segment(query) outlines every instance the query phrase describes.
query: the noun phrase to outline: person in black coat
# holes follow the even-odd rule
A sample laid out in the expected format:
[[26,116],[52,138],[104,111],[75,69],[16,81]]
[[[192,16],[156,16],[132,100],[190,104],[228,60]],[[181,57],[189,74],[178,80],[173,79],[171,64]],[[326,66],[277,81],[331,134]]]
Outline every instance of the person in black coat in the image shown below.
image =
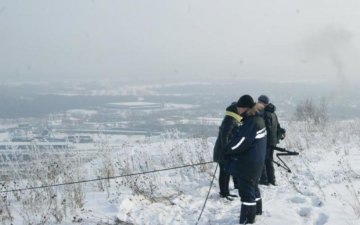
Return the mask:
[[237,107],[239,107],[240,116],[243,116],[242,125],[237,128],[232,139],[226,149],[226,153],[230,158],[227,169],[231,175],[236,177],[238,181],[239,193],[241,200],[240,224],[247,224],[254,223],[256,214],[261,214],[262,210],[262,203],[258,184],[264,163],[266,151],[266,135],[267,133],[263,117],[260,112],[264,107],[260,104],[256,104],[250,95],[243,95],[237,103]]
[[265,95],[260,95],[257,101],[265,107],[263,113],[266,128],[267,132],[267,148],[265,162],[262,174],[260,181],[260,184],[269,185],[269,184],[276,185],[275,172],[273,162],[273,155],[274,153],[273,146],[276,146],[279,142],[279,140],[284,138],[285,134],[285,130],[281,128],[276,113],[275,114],[276,109],[275,105],[271,104],[269,98]]
[[[225,116],[222,121],[220,128],[219,126],[219,131],[217,139],[215,143],[213,156],[213,160],[219,164],[220,170],[219,177],[220,197],[232,200],[230,197],[237,197],[236,195],[232,195],[229,191],[229,187],[230,175],[225,169],[228,159],[225,155],[225,147],[227,146],[233,135],[233,131],[239,126],[241,119],[240,115],[238,114],[238,110],[235,101],[231,105],[226,108]],[[234,185],[236,189],[237,186],[237,180],[233,177]]]

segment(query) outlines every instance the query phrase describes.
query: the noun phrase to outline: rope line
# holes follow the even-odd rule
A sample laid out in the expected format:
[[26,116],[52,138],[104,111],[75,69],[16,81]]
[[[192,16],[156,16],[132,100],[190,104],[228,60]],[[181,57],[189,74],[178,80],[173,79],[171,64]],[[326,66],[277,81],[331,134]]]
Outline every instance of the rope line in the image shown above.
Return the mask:
[[198,225],[198,224],[200,220],[204,210],[207,203],[207,201],[209,197],[210,192],[212,188],[216,174],[217,168],[218,168],[218,164],[217,164],[215,169],[213,177],[210,185],[209,190],[206,197],[205,201],[200,214],[196,223],[196,225]]
[[[214,161],[208,161],[210,162],[205,162],[187,165],[185,165],[174,167],[162,169],[153,170],[149,171],[135,173],[122,175],[115,176],[111,176],[99,178],[90,179],[86,180],[75,181],[62,183],[46,185],[31,187],[15,189],[6,190],[4,191],[0,191],[0,193],[4,193],[17,192],[32,190],[40,189],[63,186],[72,185],[76,184],[93,182],[97,181],[115,179],[125,177],[136,176],[140,175],[153,173],[166,171],[178,169],[203,165],[207,164],[214,163]],[[211,187],[213,182],[212,180]]]

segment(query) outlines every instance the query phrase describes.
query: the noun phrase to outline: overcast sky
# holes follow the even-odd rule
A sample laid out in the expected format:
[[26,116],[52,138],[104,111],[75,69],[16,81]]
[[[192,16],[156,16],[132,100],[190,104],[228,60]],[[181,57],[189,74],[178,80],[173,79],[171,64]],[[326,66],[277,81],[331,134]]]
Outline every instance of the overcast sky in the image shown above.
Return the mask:
[[166,81],[178,81],[236,79],[252,78],[257,79],[280,79],[286,81],[310,79],[323,81],[334,80],[359,81],[360,63],[358,62],[360,54],[360,0],[222,0],[72,0],[60,0],[56,1],[42,0],[0,0],[0,82],[73,80],[126,80],[145,81],[152,79]]

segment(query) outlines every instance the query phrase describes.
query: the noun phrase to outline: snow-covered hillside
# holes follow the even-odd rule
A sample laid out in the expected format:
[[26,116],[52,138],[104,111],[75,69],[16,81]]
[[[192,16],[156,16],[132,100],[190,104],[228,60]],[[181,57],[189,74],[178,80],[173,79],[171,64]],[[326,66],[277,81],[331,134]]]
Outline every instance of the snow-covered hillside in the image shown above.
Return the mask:
[[[212,188],[202,217],[198,220],[217,164],[203,165],[128,177],[90,182],[73,185],[11,193],[2,193],[0,221],[4,224],[150,224],[192,225],[197,224],[237,224],[239,219],[240,200],[230,201],[219,198],[218,191],[217,176]],[[288,173],[280,168],[276,168],[277,186],[261,186],[262,195],[264,200],[264,214],[256,218],[256,224],[313,224],[317,225],[330,224],[360,224],[360,164],[360,120],[333,122],[325,126],[314,126],[306,123],[292,122],[286,124],[287,137],[280,146],[300,152],[299,156],[283,157],[294,173]],[[2,191],[15,187],[39,185],[114,176],[174,167],[212,160],[212,149],[216,138],[190,138],[184,139],[172,133],[164,136],[137,140],[111,138],[106,142],[98,146],[99,151],[93,155],[84,156],[81,152],[72,154],[72,160],[62,157],[56,159],[56,164],[50,160],[42,161],[41,168],[45,170],[56,170],[51,165],[56,165],[58,169],[53,177],[46,171],[42,178],[22,179],[20,183],[13,183],[12,179],[2,180]],[[32,170],[28,174],[39,172]],[[237,192],[232,188],[231,193]],[[18,174],[14,173],[14,179]]]

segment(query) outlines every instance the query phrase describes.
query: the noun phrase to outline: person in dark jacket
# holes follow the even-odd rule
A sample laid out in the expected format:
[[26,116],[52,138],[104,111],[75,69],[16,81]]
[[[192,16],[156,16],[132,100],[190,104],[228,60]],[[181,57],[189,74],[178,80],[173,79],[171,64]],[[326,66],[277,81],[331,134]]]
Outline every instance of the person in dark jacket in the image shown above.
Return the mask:
[[271,104],[269,98],[265,95],[260,95],[257,101],[265,107],[263,113],[265,123],[267,132],[267,148],[265,162],[262,174],[260,181],[260,184],[269,185],[269,184],[276,185],[275,172],[273,162],[273,157],[274,151],[272,147],[278,144],[280,139],[283,139],[285,134],[285,130],[281,128],[276,113],[275,114],[276,109],[275,105]]
[[266,133],[267,135],[264,119],[260,112],[264,107],[260,104],[256,104],[250,95],[242,95],[237,103],[237,107],[239,107],[239,112],[242,117],[242,125],[237,128],[232,139],[226,149],[226,153],[230,158],[227,169],[231,175],[236,177],[238,181],[239,193],[241,200],[240,224],[247,224],[254,223],[256,215],[262,213],[262,203],[258,184],[264,163],[266,151]]
[[[226,108],[225,117],[224,117],[220,127],[219,126],[219,131],[218,136],[214,148],[213,160],[219,164],[220,170],[219,177],[220,197],[225,198],[232,201],[232,197],[236,197],[238,196],[230,194],[229,189],[230,174],[225,170],[226,162],[227,164],[228,159],[225,155],[225,148],[228,144],[232,137],[234,129],[239,126],[241,119],[240,115],[238,114],[238,110],[235,101],[231,105]],[[233,177],[234,185],[236,189],[237,183],[235,178]]]

